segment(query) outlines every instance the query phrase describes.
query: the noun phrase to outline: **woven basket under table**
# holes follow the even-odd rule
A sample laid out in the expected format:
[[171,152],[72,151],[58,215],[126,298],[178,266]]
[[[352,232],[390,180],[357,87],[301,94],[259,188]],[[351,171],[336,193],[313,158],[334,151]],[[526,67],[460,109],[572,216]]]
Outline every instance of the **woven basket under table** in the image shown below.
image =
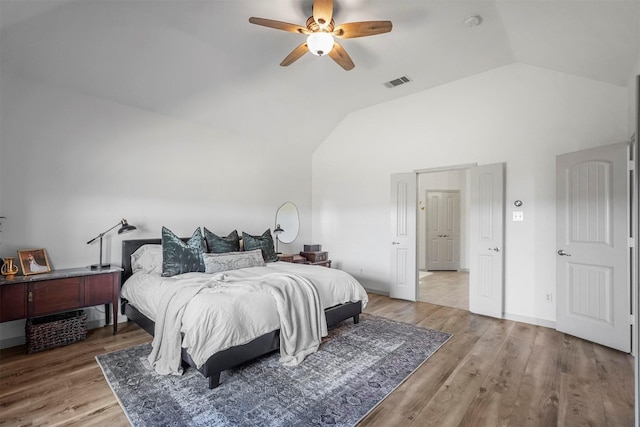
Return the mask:
[[27,353],[29,354],[81,341],[86,339],[87,329],[87,316],[83,310],[77,310],[64,313],[28,319],[25,326],[26,332]]

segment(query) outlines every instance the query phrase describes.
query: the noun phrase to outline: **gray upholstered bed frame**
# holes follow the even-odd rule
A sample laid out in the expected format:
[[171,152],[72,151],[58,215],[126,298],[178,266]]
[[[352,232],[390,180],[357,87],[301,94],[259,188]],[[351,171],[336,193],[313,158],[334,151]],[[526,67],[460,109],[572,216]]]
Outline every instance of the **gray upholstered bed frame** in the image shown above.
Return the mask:
[[[182,354],[183,363],[196,368],[207,378],[209,388],[216,388],[220,383],[220,373],[224,370],[237,366],[279,349],[279,329],[261,336],[246,344],[230,348],[211,355],[205,364],[198,369],[189,354],[183,349]],[[325,310],[326,318],[328,327],[332,327],[349,318],[354,318],[354,323],[358,323],[361,310],[361,301],[343,304]],[[162,239],[139,239],[135,240],[124,240],[122,246],[122,268],[121,287],[126,281],[132,274],[131,263],[131,254],[140,247],[146,244],[160,244]],[[154,322],[145,316],[126,300],[123,298],[121,302],[121,312],[153,336],[155,327]]]

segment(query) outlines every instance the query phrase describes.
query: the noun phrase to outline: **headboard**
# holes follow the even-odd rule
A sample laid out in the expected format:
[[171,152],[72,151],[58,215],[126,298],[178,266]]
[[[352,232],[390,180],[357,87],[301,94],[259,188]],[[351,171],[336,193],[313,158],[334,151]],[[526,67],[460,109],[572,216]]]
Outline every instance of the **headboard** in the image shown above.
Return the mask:
[[[161,244],[161,238],[156,238],[152,239],[145,239],[123,240],[122,243],[122,251],[121,266],[123,270],[121,274],[121,287],[128,278],[132,275],[131,256],[137,249],[144,245],[149,244]],[[189,238],[181,238],[182,241],[187,242],[191,239]]]
[[140,247],[146,244],[161,244],[161,238],[156,238],[154,239],[144,239],[126,240],[122,241],[122,253],[121,266],[123,270],[121,274],[121,287],[132,274],[131,259],[131,255]]

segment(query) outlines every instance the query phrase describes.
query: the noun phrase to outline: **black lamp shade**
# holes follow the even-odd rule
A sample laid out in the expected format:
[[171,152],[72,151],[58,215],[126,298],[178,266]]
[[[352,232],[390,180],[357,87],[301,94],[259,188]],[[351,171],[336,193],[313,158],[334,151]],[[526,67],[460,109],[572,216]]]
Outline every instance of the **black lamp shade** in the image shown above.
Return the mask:
[[118,234],[121,234],[130,232],[136,230],[136,227],[129,224],[128,224],[127,220],[123,219],[122,222],[122,227],[118,230]]

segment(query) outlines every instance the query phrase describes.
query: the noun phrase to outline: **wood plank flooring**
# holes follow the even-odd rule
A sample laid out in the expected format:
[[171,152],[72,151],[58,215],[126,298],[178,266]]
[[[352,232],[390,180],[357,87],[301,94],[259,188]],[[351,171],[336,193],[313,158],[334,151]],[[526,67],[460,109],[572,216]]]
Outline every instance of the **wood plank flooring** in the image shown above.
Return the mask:
[[467,310],[469,307],[469,272],[447,271],[435,271],[425,277],[421,277],[419,281],[418,300],[424,302]]
[[[410,303],[370,293],[370,303],[365,312],[452,333],[452,338],[361,422],[361,426],[632,426],[634,422],[633,360],[631,356],[543,327],[474,315],[467,311],[420,302]],[[120,324],[118,336],[112,336],[109,327],[89,331],[87,341],[27,356],[23,346],[0,350],[0,426],[34,425],[124,426],[129,424],[94,359],[95,355],[150,341],[150,336],[133,324]]]

